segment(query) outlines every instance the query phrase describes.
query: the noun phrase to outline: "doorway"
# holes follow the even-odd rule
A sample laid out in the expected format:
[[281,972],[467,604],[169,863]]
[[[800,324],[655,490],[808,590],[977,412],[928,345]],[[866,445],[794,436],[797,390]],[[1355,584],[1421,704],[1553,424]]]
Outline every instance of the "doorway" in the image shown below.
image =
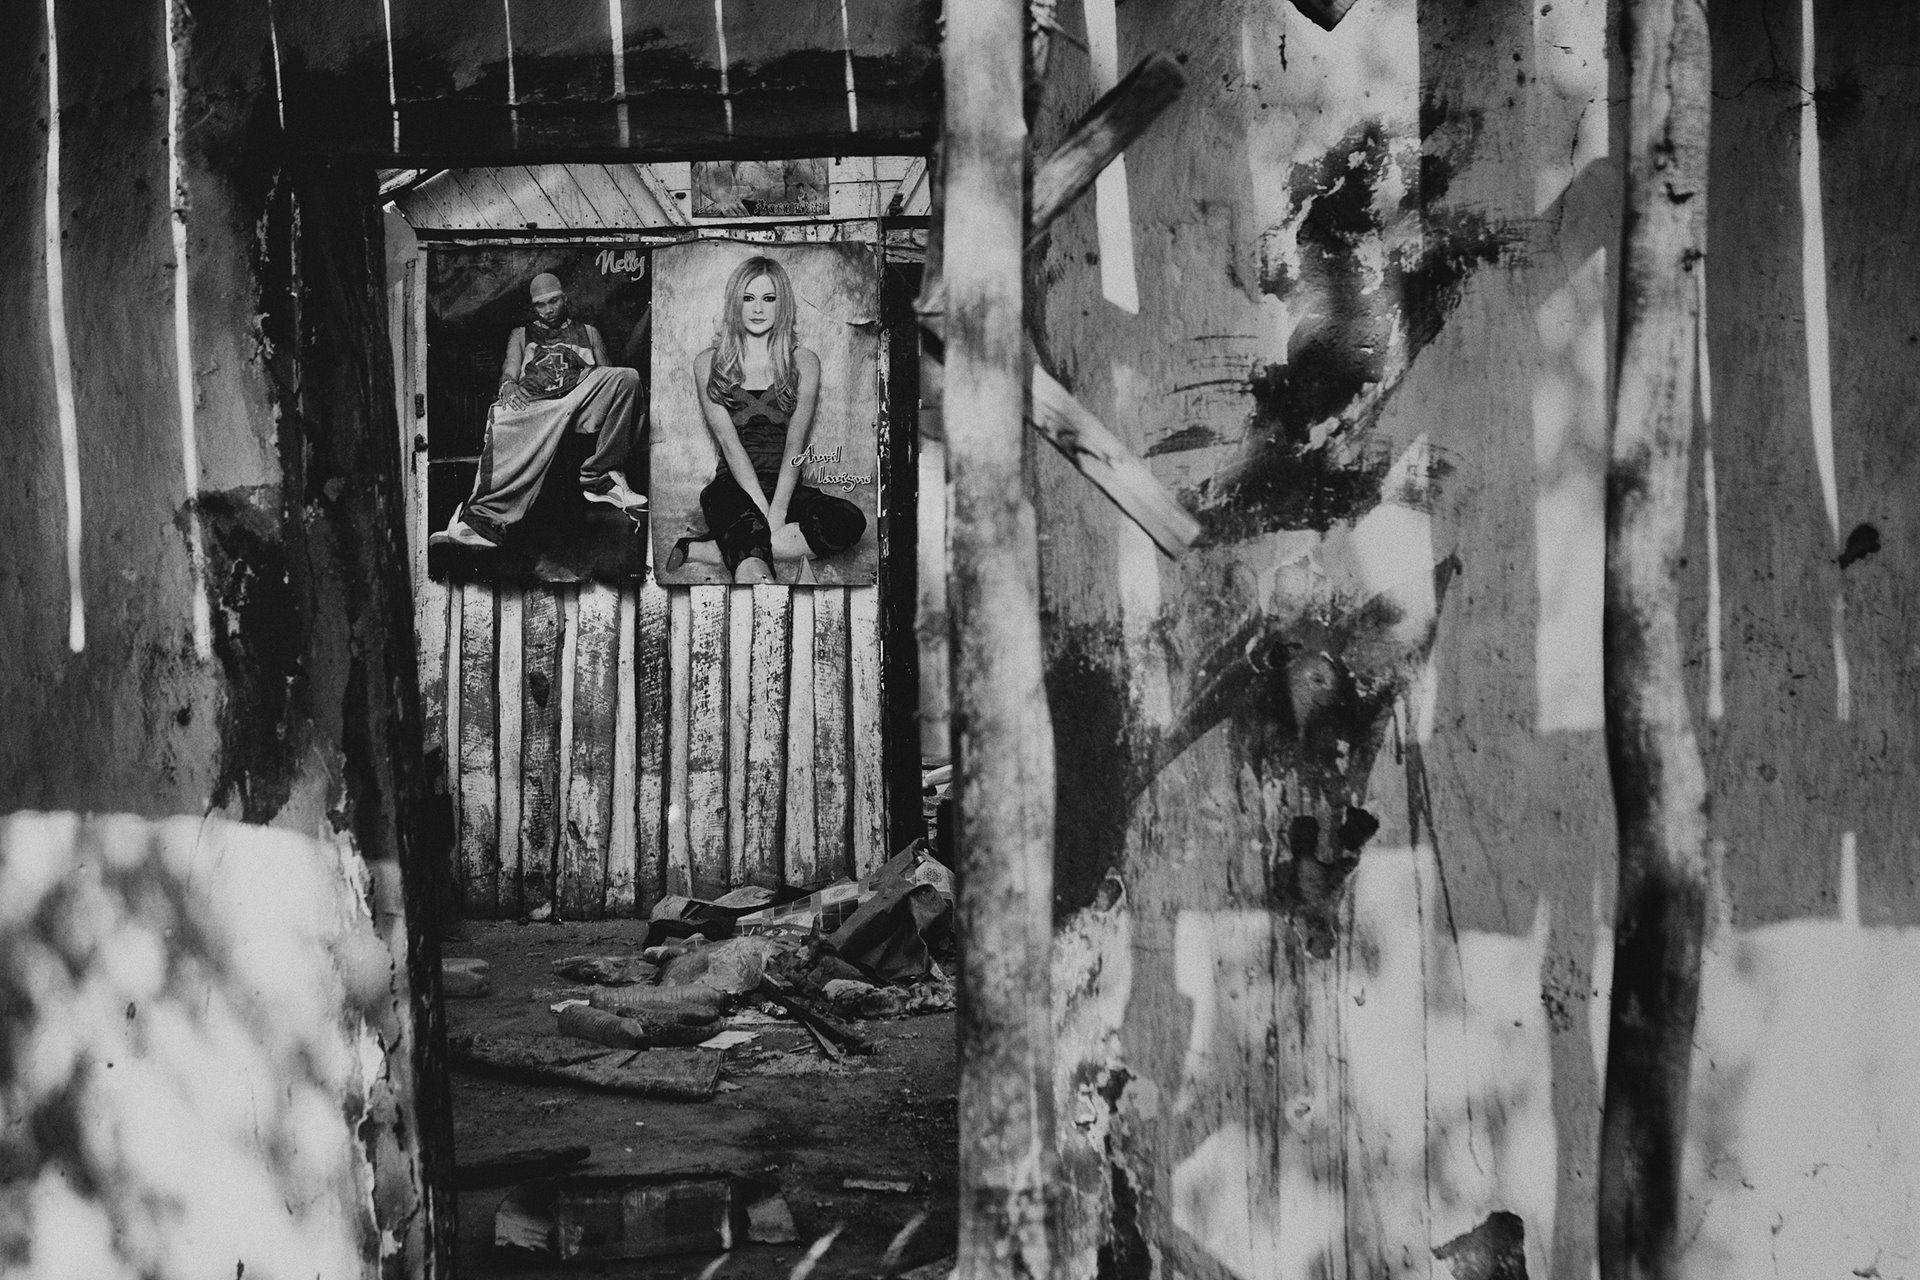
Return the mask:
[[[735,202],[700,162],[383,172],[388,274],[428,755],[450,811],[437,900],[452,1046],[461,1275],[579,1273],[584,1260],[621,1258],[619,1275],[695,1275],[719,1257],[729,1274],[783,1274],[829,1236],[822,1274],[895,1274],[952,1252],[955,1090],[949,878],[929,823],[943,778],[919,758],[913,652],[917,359],[910,307],[925,241],[925,163],[911,157],[816,161],[818,207],[798,210],[738,198],[742,164],[725,165]],[[654,453],[676,422],[664,399],[681,361],[656,361],[659,269],[702,247],[803,257],[822,251],[873,264],[867,310],[810,306],[871,341],[872,579],[862,582],[822,559],[800,585],[738,586],[719,576],[663,584],[661,547],[683,538],[683,512],[663,539]],[[616,362],[640,371],[650,439],[628,458],[627,480],[656,499],[652,516],[584,507],[564,482],[593,436],[564,440],[533,508],[549,534],[471,553],[432,544],[475,488],[508,334],[525,315],[529,280],[555,277]],[[653,1023],[652,1048],[621,1050],[562,1031],[566,1010],[627,1011],[704,965],[722,1003],[702,1041]],[[721,1233],[681,1241],[634,1206],[697,1203]],[[737,991],[710,977],[745,953],[769,973]],[[580,553],[582,520],[598,520],[599,541]],[[840,937],[858,911],[883,920]],[[635,1221],[608,1234],[610,1204]],[[621,1079],[592,1077],[617,1062]]]

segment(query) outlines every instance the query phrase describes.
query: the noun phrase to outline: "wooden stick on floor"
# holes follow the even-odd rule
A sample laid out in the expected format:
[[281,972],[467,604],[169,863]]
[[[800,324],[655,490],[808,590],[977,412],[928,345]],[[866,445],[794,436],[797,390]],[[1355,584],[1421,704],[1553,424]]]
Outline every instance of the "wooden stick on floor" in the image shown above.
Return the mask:
[[1021,446],[1024,414],[1023,263],[1027,134],[1022,116],[1026,10],[1022,0],[971,0],[948,8],[945,42],[944,221],[946,304],[945,398],[952,500],[950,591],[954,641],[953,701],[958,753],[959,930],[961,935],[960,1224],[957,1276],[964,1280],[1051,1275],[1046,1202],[1053,1173],[1049,967],[1054,783],[1052,730],[1042,681],[1035,516],[1025,496]]
[[1688,507],[1687,476],[1694,412],[1698,295],[1694,273],[1703,269],[1711,62],[1705,11],[1695,0],[1627,0],[1622,26],[1630,34],[1625,244],[1608,494],[1604,645],[1607,744],[1619,830],[1619,888],[1599,1183],[1598,1261],[1605,1280],[1663,1280],[1680,1275],[1679,1211],[1688,1083],[1708,891],[1705,775],[1686,697],[1677,586]]

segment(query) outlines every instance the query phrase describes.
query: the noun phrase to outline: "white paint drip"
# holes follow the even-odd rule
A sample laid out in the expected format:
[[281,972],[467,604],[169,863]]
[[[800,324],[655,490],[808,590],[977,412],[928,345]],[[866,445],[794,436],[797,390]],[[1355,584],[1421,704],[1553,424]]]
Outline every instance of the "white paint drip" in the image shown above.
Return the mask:
[[619,143],[623,148],[630,145],[630,126],[627,99],[628,88],[626,76],[624,22],[621,0],[608,0],[608,20],[613,62],[613,94],[616,104],[616,118]]
[[850,24],[846,0],[840,0],[839,9],[843,39],[845,91],[846,95],[849,131],[858,133],[859,129],[859,120]]
[[398,110],[397,81],[393,35],[392,0],[382,0],[389,92],[389,103],[392,122],[392,147],[397,152],[400,148],[400,119]]
[[1722,591],[1717,520],[1717,483],[1713,436],[1710,357],[1706,305],[1706,275],[1704,269],[1696,271],[1697,308],[1696,335],[1696,369],[1700,415],[1704,439],[1702,466],[1708,579],[1706,613],[1708,680],[1706,715],[1712,722],[1724,718],[1724,657],[1722,641]]
[[625,62],[624,18],[622,8],[622,0],[607,0],[609,32],[613,65],[613,94],[616,100],[624,100],[628,91]]
[[187,536],[191,593],[192,630],[196,655],[203,660],[211,659],[211,625],[198,504],[200,476],[195,412],[196,404],[192,350],[186,214],[188,202],[181,151],[186,96],[182,60],[185,26],[182,0],[163,0],[168,32],[168,164],[171,227],[174,252],[174,316],[176,371],[183,474],[186,492]]
[[1840,518],[1835,467],[1824,222],[1820,182],[1820,150],[1816,104],[1813,95],[1815,71],[1814,0],[1801,0],[1801,82],[1806,96],[1801,108],[1799,138],[1799,195],[1802,217],[1802,274],[1811,423],[1816,464],[1835,547],[1840,546]]
[[270,0],[267,6],[268,27],[274,76],[275,93],[278,123],[284,132],[286,127],[284,86],[281,54],[276,22],[272,4]]
[[1706,695],[1706,713],[1709,720],[1718,721],[1725,717],[1723,629],[1723,606],[1717,522],[1717,488],[1715,455],[1710,441],[1704,448],[1702,464],[1706,531],[1707,570],[1708,574],[1706,612],[1708,684]]
[[734,125],[729,72],[729,56],[725,29],[724,0],[714,0],[714,13],[720,73],[720,92],[722,97],[726,132],[730,137],[733,133]]
[[1840,852],[1838,896],[1838,916],[1841,923],[1857,928],[1860,924],[1857,847],[1856,832],[1849,830],[1842,834]]
[[60,196],[60,89],[55,0],[46,0],[48,105],[48,128],[44,205],[44,255],[47,284],[49,338],[55,386],[56,410],[61,447],[66,525],[66,564],[69,587],[67,642],[71,653],[84,652],[86,639],[82,550],[83,532],[76,404],[64,296],[64,265],[61,229],[63,220]]
[[1437,723],[1439,684],[1438,653],[1430,651],[1415,679],[1409,696],[1415,740],[1423,745],[1432,741]]
[[513,33],[512,6],[511,0],[502,0],[506,50],[508,106],[514,107],[518,106],[517,87],[517,79]]
[[1852,700],[1850,666],[1847,654],[1845,638],[1845,601],[1843,595],[1836,594],[1832,602],[1832,624],[1831,639],[1835,677],[1836,720],[1847,722],[1852,719]]
[[[1095,208],[1103,294],[1110,303],[1133,315],[1138,313],[1139,305],[1131,229],[1130,206],[1124,156],[1118,156],[1101,173],[1095,182]],[[1085,0],[1084,12],[1092,70],[1093,87],[1097,93],[1105,93],[1117,84],[1119,66],[1115,0]]]

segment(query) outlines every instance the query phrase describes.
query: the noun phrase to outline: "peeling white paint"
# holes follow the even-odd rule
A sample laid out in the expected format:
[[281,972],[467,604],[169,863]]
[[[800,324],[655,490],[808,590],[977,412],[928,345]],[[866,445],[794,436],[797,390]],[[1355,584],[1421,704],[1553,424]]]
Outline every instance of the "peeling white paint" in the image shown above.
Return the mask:
[[190,581],[190,622],[196,655],[204,662],[212,658],[210,608],[206,585],[206,570],[199,511],[200,467],[197,436],[195,371],[192,343],[187,221],[189,202],[182,161],[182,136],[188,124],[185,118],[187,89],[183,67],[188,35],[184,0],[163,0],[168,33],[168,126],[167,130],[169,213],[173,250],[173,310],[177,399],[185,500],[186,533]]
[[720,93],[723,105],[726,133],[731,137],[734,131],[734,119],[730,83],[730,63],[725,26],[725,0],[714,0],[714,18],[718,53],[717,60],[720,78]]
[[845,89],[849,132],[856,134],[859,130],[859,116],[850,22],[846,0],[839,0],[839,15],[843,44]]
[[1804,98],[1799,117],[1798,193],[1801,218],[1801,260],[1810,416],[1816,467],[1834,546],[1841,546],[1840,513],[1835,465],[1826,243],[1820,174],[1821,159],[1817,105],[1812,93],[1816,84],[1815,0],[1801,0],[1801,53],[1799,73]]
[[281,49],[278,37],[277,22],[272,0],[268,0],[266,8],[273,73],[277,120],[282,132],[286,130],[285,99]]
[[507,85],[507,99],[509,107],[517,107],[519,101],[517,91],[517,80],[513,34],[512,0],[501,0],[505,38]]
[[1851,671],[1846,642],[1845,605],[1844,594],[1836,593],[1831,604],[1831,643],[1835,683],[1835,718],[1842,723],[1851,721],[1853,714],[1853,704],[1851,684]]
[[[1139,306],[1131,214],[1124,155],[1117,156],[1095,179],[1095,211],[1103,297],[1110,303],[1129,314],[1138,314]],[[1084,0],[1083,9],[1095,93],[1103,94],[1115,86],[1120,76],[1115,0]]]
[[1706,714],[1710,722],[1725,718],[1725,685],[1723,639],[1723,605],[1718,523],[1717,471],[1714,451],[1711,364],[1707,309],[1706,271],[1695,272],[1698,314],[1696,328],[1696,368],[1701,429],[1704,439],[1702,455],[1702,478],[1707,568],[1706,636],[1708,671]]
[[66,317],[63,236],[64,213],[61,198],[61,88],[55,0],[46,0],[48,113],[43,212],[44,231],[43,248],[47,287],[47,313],[57,421],[61,450],[66,543],[66,568],[69,590],[67,644],[71,653],[82,653],[86,645],[84,580],[82,575],[83,521],[77,419],[71,350]]

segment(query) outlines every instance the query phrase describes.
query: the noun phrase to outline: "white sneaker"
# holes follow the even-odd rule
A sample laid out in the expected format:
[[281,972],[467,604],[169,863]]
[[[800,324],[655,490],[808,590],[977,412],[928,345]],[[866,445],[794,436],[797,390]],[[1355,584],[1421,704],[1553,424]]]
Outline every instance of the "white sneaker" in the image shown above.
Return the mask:
[[455,545],[478,550],[493,550],[495,545],[464,521],[464,506],[458,510],[446,529],[430,536],[429,546]]
[[634,511],[647,509],[647,498],[632,489],[620,472],[610,472],[601,480],[599,489],[583,489],[583,494],[588,501],[612,506],[623,511]]

